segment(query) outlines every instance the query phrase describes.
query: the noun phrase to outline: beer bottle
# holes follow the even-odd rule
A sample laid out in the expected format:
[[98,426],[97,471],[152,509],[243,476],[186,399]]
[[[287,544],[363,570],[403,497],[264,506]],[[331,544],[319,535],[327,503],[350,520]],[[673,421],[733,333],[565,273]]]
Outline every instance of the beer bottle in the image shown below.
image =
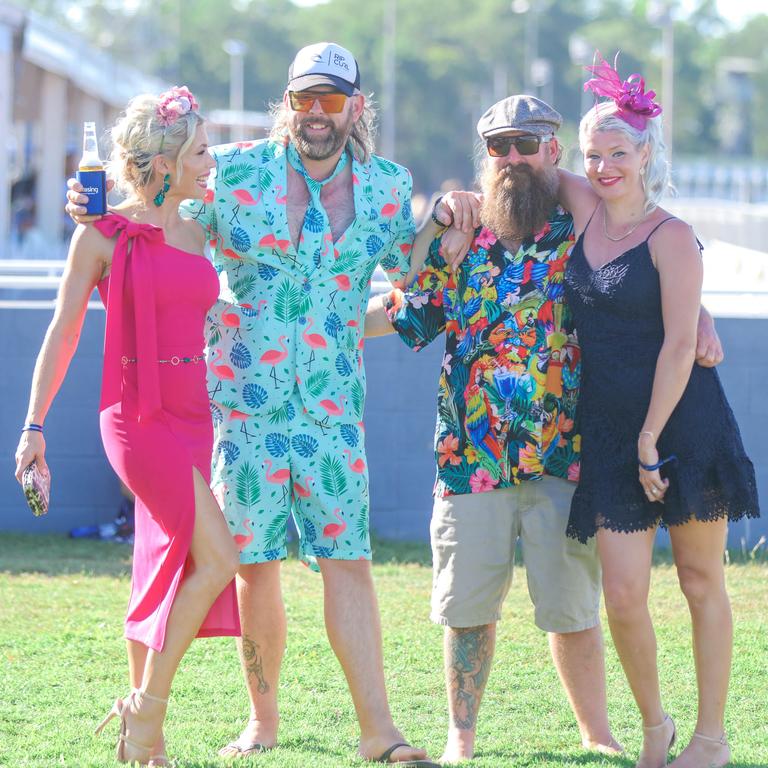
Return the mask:
[[87,195],[89,199],[86,207],[88,215],[102,215],[107,212],[106,195],[106,175],[99,153],[94,122],[84,122],[83,135],[83,152],[76,175],[77,180],[83,186],[83,193]]

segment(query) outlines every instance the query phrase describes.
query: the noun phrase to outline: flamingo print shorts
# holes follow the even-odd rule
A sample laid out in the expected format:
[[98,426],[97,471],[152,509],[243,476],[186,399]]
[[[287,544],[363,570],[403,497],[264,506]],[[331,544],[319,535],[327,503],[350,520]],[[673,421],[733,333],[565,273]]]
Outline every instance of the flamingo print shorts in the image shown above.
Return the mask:
[[266,414],[247,417],[216,402],[211,403],[214,422],[214,443],[212,463],[212,488],[239,548],[241,564],[251,564],[286,558],[287,519],[292,514],[299,534],[301,559],[317,571],[316,558],[348,560],[370,559],[368,475],[362,427],[352,423],[326,427],[307,414],[295,388],[288,402]]

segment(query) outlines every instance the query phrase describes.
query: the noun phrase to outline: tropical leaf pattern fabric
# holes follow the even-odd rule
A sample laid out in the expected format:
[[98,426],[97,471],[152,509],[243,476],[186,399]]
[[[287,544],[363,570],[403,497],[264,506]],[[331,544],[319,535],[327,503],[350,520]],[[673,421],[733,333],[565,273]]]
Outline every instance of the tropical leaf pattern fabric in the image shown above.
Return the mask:
[[[406,168],[374,156],[367,164],[350,161],[355,214],[353,222],[334,244],[321,240],[323,247],[293,246],[288,225],[286,146],[269,140],[217,146],[211,150],[217,165],[203,201],[186,201],[181,212],[205,227],[212,261],[219,275],[220,295],[208,318],[208,383],[216,434],[213,481],[231,529],[240,545],[242,563],[264,562],[285,557],[286,526],[292,509],[301,536],[301,557],[311,565],[315,558],[370,559],[368,532],[368,479],[361,425],[365,402],[365,371],[362,358],[363,323],[374,269],[381,264],[394,284],[404,281],[409,269],[411,244],[415,230],[410,201],[412,181]],[[303,233],[324,229],[324,214],[312,206],[306,211]]]
[[435,451],[437,465],[436,496],[482,492],[511,486],[549,474],[573,480],[578,480],[580,439],[574,428],[581,365],[580,352],[570,314],[564,302],[563,281],[565,266],[574,243],[571,216],[558,207],[542,230],[523,242],[515,253],[508,252],[489,229],[478,227],[467,257],[454,275],[439,254],[440,238],[433,242],[423,268],[408,291],[393,290],[385,302],[389,318],[402,339],[417,351],[444,333],[445,348],[439,385]]
[[[300,242],[297,250],[291,240],[286,209],[287,171],[286,145],[264,140],[215,147],[211,150],[217,165],[204,200],[184,202],[181,213],[198,221],[207,231],[210,254],[220,280],[220,298],[210,313],[207,335],[213,365],[209,365],[209,391],[216,402],[239,400],[242,413],[255,416],[287,402],[294,388],[299,389],[305,409],[315,418],[329,424],[360,421],[364,411],[365,373],[361,353],[364,316],[370,289],[370,279],[377,264],[381,264],[394,284],[403,281],[409,270],[410,250],[415,230],[410,201],[412,182],[409,172],[401,166],[375,156],[366,164],[350,161],[356,218],[338,240],[308,254]],[[306,211],[305,227],[322,227],[322,212],[311,207]],[[267,400],[243,396],[248,384],[259,386]],[[309,374],[327,372],[326,386],[312,386]]]
[[[227,406],[220,406],[221,418],[214,423],[215,441],[220,448],[214,455],[212,486],[241,549],[241,562],[253,563],[285,558],[288,524],[292,514],[300,539],[300,557],[315,570],[317,557],[353,560],[370,559],[368,478],[363,431],[353,424],[345,424],[329,429],[304,412],[299,394],[295,390],[290,399],[271,415],[248,417]],[[274,423],[277,412],[281,418],[278,432]]]

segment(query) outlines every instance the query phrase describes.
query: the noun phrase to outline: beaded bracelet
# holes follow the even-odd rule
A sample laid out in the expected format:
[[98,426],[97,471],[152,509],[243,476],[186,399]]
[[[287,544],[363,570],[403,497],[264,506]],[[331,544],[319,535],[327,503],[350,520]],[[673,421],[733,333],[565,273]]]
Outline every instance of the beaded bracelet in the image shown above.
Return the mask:
[[29,431],[33,431],[43,433],[43,426],[39,424],[33,423],[28,423],[23,426],[21,431],[24,432]]

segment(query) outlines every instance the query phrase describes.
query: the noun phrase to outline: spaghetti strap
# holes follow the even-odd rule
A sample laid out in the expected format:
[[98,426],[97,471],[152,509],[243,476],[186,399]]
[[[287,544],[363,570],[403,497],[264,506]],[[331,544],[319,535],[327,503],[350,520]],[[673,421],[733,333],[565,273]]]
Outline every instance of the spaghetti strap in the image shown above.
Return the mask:
[[590,216],[584,229],[581,234],[584,235],[586,232],[590,224],[601,204],[601,202],[598,202],[598,203]]
[[645,241],[647,243],[650,238],[657,230],[659,228],[666,222],[678,218],[675,216],[669,216],[657,224],[651,231],[646,238]]

